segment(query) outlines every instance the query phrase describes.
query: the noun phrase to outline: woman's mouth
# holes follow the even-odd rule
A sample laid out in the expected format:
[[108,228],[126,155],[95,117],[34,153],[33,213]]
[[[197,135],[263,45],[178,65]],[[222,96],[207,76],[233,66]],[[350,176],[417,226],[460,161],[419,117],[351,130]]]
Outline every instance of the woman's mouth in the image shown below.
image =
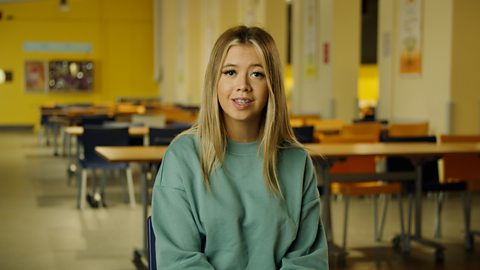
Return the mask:
[[233,99],[232,99],[234,103],[238,106],[242,108],[249,106],[253,101],[253,99],[243,98],[235,98]]

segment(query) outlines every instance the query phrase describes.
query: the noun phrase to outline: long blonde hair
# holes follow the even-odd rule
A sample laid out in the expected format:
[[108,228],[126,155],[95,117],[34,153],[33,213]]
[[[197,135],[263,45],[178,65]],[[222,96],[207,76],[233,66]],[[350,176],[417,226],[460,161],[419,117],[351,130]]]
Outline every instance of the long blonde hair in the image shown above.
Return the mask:
[[202,171],[205,183],[209,186],[209,175],[215,166],[222,163],[227,145],[227,136],[222,116],[222,112],[217,95],[217,86],[221,72],[221,68],[227,53],[231,46],[241,44],[253,45],[261,59],[266,74],[268,91],[268,99],[263,119],[260,126],[259,139],[259,151],[263,158],[263,176],[268,187],[276,194],[281,194],[277,173],[277,152],[279,148],[291,145],[300,146],[294,135],[289,122],[280,58],[273,38],[264,30],[258,27],[237,26],[227,30],[218,38],[212,50],[205,74],[205,79],[199,114],[197,121],[188,133],[198,134]]

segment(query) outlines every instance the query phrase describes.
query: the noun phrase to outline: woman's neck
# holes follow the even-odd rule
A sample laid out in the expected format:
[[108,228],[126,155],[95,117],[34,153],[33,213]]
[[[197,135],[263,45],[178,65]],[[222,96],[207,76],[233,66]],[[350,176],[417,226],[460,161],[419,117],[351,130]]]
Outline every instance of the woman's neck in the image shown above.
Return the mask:
[[252,142],[257,140],[258,139],[259,129],[259,123],[245,122],[241,122],[229,123],[228,125],[226,122],[227,137],[231,140],[238,142]]

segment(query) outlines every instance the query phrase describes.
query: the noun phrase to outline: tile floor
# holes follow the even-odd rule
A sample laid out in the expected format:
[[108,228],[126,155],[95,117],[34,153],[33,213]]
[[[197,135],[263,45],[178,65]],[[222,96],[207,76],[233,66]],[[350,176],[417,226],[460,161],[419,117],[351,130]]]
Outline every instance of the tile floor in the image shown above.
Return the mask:
[[[93,209],[88,207],[83,211],[76,210],[76,186],[73,178],[69,184],[67,170],[68,158],[53,156],[53,148],[38,144],[36,135],[28,132],[0,132],[0,269],[10,270],[39,269],[103,269],[128,270],[136,268],[131,260],[134,248],[142,246],[142,216],[140,203],[136,209],[131,209],[126,202],[123,180],[111,180],[107,189],[109,206],[105,209]],[[435,264],[432,251],[414,244],[410,255],[402,255],[392,250],[390,239],[399,231],[397,205],[392,203],[389,210],[383,241],[376,244],[373,239],[370,201],[365,199],[354,199],[351,203],[349,221],[349,235],[348,242],[349,252],[346,267],[338,267],[333,260],[330,269],[480,269],[480,240],[476,239],[476,249],[471,253],[464,252],[462,239],[463,223],[461,208],[461,198],[457,196],[449,196],[445,205],[443,223],[443,237],[440,242],[446,246],[444,264]],[[433,233],[433,199],[426,198],[424,205],[424,234],[429,238]],[[334,237],[338,243],[341,238],[342,201],[333,201]],[[480,229],[480,197],[477,193],[474,198],[474,205],[472,225]],[[138,167],[135,176],[138,202]]]

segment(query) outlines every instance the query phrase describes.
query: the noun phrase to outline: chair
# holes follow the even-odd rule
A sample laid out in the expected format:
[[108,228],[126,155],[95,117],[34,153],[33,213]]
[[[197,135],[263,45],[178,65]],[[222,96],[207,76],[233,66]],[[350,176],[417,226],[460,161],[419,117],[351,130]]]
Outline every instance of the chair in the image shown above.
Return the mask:
[[[396,194],[400,197],[402,191],[400,183],[395,183],[371,180],[371,181],[346,183],[344,182],[332,182],[330,187],[332,194],[343,196],[345,201],[344,208],[343,239],[342,245],[345,250],[346,244],[348,221],[349,198],[353,196],[371,196],[373,201],[374,240],[379,242],[382,238],[383,230],[388,205],[389,195]],[[376,170],[376,161],[375,157],[367,157],[350,157],[341,162],[334,163],[330,170],[333,173],[374,173]],[[375,127],[372,134],[363,132],[357,137],[352,132],[335,135],[325,136],[322,143],[371,143],[378,142],[380,129]],[[378,197],[382,195],[384,201],[382,215],[378,222]],[[401,220],[401,234],[404,230],[403,223],[403,213],[402,204],[399,202],[399,208]],[[363,130],[365,126],[360,127]]]
[[[80,125],[83,126],[99,126],[104,124],[104,123],[113,121],[113,117],[110,116],[105,114],[95,114],[93,115],[87,115],[83,116],[78,119]],[[65,138],[67,139],[63,140],[68,143],[64,146],[69,149],[71,147],[70,142],[70,138],[68,138],[65,133]],[[77,144],[82,145],[83,143],[83,138],[84,137],[81,136],[77,137]]]
[[147,249],[148,255],[148,270],[155,270],[157,269],[156,264],[156,257],[155,240],[155,236],[152,224],[151,216],[150,215],[147,219],[147,245],[148,251]]
[[50,117],[54,116],[60,108],[59,107],[55,105],[50,105],[52,106],[42,106],[40,109],[40,127],[38,135],[38,141],[39,145],[42,145],[43,139],[45,136],[45,144],[49,147],[50,143],[51,136],[55,135],[54,132],[55,127],[54,123],[53,123],[49,121]]
[[[438,170],[438,163],[436,159],[423,163],[422,168],[422,193],[431,193],[435,194],[436,200],[436,214],[434,226],[434,238],[439,239],[441,236],[441,214],[443,203],[443,196],[444,192],[464,192],[466,189],[466,184],[463,182],[458,182],[444,183],[440,182]],[[408,158],[401,157],[388,157],[386,160],[386,170],[390,172],[401,171],[415,171],[415,167]],[[393,142],[397,143],[420,142],[436,143],[436,136],[409,136],[407,137],[385,137],[381,140],[386,143]],[[409,196],[408,227],[408,233],[410,233],[411,223],[411,211],[413,196],[415,192],[415,184],[410,182],[403,185]]]
[[307,126],[312,124],[307,124],[307,122],[311,121],[315,121],[320,120],[320,116],[317,114],[300,114],[298,115],[290,115],[289,119],[291,127],[299,127],[307,125]]
[[87,115],[83,116],[79,119],[80,121],[80,125],[84,126],[89,125],[101,125],[105,123],[106,122],[112,121],[115,119],[114,118],[108,115],[104,114],[100,114],[96,115]]
[[[173,124],[163,128],[159,128],[151,127],[149,128],[149,132],[147,145],[169,145],[172,140],[179,134],[191,126],[188,124],[184,124],[176,123],[178,124]],[[147,179],[152,180],[160,164],[147,164],[148,170],[147,175]],[[153,186],[153,181],[149,181],[149,187]]]
[[417,123],[393,123],[388,126],[387,131],[389,137],[399,137],[420,136],[427,136],[429,133],[429,127],[428,122],[419,122]]
[[314,141],[314,127],[312,126],[302,126],[298,127],[294,127],[292,128],[295,135],[297,139],[300,143],[313,143]]
[[151,145],[169,145],[172,140],[179,134],[185,130],[189,128],[189,125],[172,125],[162,128],[150,127],[149,130],[149,139],[148,144]]
[[305,120],[304,125],[310,126],[314,126],[314,132],[315,140],[316,142],[320,142],[324,135],[325,136],[331,134],[338,134],[342,128],[345,124],[346,123],[342,120],[336,119],[318,119],[310,118]]
[[[472,198],[471,193],[480,191],[480,175],[478,170],[480,167],[480,157],[475,154],[447,154],[443,156],[443,181],[448,183],[455,182],[466,182],[467,188],[467,192],[464,198],[464,211],[465,233],[465,248],[469,250],[473,249],[474,241],[474,236],[480,235],[480,230],[471,230],[471,210]],[[454,143],[471,142],[480,143],[480,135],[442,135],[440,138],[441,143]]]
[[[82,137],[84,153],[83,154],[84,158],[80,160],[81,172],[79,175],[77,203],[80,209],[84,209],[84,204],[86,196],[87,174],[88,169],[92,170],[92,191],[94,195],[93,200],[90,196],[90,204],[95,207],[97,203],[101,200],[105,207],[105,194],[104,190],[105,186],[105,170],[112,170],[116,169],[125,170],[130,205],[133,209],[135,206],[135,199],[132,172],[128,163],[112,163],[99,156],[95,150],[95,146],[119,146],[128,145],[129,136],[128,127],[120,127],[86,126],[85,125]],[[96,187],[94,180],[95,172],[98,169],[102,169],[104,173],[102,178],[100,194],[101,198],[97,198],[99,197],[95,191]]]

